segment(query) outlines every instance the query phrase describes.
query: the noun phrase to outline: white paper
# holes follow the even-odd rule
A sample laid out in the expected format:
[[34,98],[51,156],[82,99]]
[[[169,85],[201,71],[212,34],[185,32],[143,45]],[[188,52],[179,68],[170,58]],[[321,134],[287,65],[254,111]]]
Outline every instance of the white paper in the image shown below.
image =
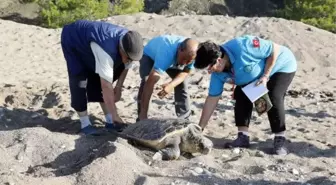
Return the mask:
[[265,94],[268,93],[268,89],[262,84],[261,84],[257,86],[254,84],[256,84],[258,80],[257,80],[242,88],[243,91],[253,104],[258,98],[259,98]]

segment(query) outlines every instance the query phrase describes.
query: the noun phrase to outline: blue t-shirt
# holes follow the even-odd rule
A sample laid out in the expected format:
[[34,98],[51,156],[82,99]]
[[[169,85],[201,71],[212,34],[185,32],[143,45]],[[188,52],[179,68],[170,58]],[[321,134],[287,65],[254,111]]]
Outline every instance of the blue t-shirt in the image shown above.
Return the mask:
[[[155,37],[148,42],[144,48],[144,54],[151,58],[154,62],[154,68],[157,72],[161,73],[165,72],[168,68],[175,67],[177,66],[177,52],[179,44],[183,42],[186,38],[182,36],[170,35],[163,35]],[[189,69],[193,69],[194,67],[194,60],[192,63],[185,66],[185,68]]]
[[[258,79],[263,75],[266,62],[267,59],[271,54],[273,50],[273,42],[269,40],[261,39],[261,38],[249,35],[245,35],[231,40],[222,45],[221,47],[228,55],[233,68],[230,73],[226,72],[215,72],[211,74],[209,90],[209,96],[217,96],[221,94],[223,90],[223,85],[229,78],[233,78],[236,85],[244,85],[252,82]],[[270,74],[270,76],[277,72],[281,72],[290,73],[296,71],[297,65],[295,57],[293,53],[285,46],[281,46],[279,54],[274,66]],[[257,39],[260,45],[258,46],[254,44],[254,39]]]

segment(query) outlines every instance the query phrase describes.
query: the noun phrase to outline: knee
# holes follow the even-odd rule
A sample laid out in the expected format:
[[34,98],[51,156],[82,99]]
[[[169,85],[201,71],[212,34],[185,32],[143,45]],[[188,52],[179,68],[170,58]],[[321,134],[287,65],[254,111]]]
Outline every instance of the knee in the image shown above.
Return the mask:
[[71,107],[75,109],[77,112],[81,112],[86,110],[87,108],[87,92],[86,94],[87,81],[82,79],[81,80],[77,79],[70,79],[70,87],[71,103]]
[[270,99],[273,105],[275,106],[279,105],[283,103],[284,99],[283,95],[275,91],[270,91],[269,94]]

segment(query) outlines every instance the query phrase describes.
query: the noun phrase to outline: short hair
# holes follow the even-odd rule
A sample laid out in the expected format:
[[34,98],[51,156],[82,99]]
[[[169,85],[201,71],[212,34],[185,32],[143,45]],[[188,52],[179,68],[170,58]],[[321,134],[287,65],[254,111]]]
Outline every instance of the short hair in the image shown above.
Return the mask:
[[191,38],[187,38],[183,40],[179,46],[180,51],[185,52],[187,52],[188,56],[192,57],[192,56],[196,55],[196,51],[194,51],[188,42],[192,40]]
[[187,38],[185,39],[181,42],[179,49],[180,48],[183,52],[186,48],[187,49],[188,44],[187,46],[187,44],[190,39],[191,41],[191,38]]
[[199,69],[203,69],[212,64],[216,62],[218,57],[221,57],[222,54],[219,46],[213,42],[209,41],[202,42],[199,46],[195,60],[194,67]]

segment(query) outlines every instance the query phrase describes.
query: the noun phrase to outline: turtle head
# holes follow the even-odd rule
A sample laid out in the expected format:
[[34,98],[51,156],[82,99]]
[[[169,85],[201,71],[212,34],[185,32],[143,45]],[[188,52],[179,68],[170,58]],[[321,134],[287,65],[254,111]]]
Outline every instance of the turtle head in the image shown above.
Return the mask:
[[210,153],[213,146],[213,145],[212,141],[203,135],[201,127],[196,124],[190,124],[189,123],[188,128],[183,136],[182,135],[181,149],[183,152],[187,152],[192,154],[195,153],[200,153],[205,155]]

